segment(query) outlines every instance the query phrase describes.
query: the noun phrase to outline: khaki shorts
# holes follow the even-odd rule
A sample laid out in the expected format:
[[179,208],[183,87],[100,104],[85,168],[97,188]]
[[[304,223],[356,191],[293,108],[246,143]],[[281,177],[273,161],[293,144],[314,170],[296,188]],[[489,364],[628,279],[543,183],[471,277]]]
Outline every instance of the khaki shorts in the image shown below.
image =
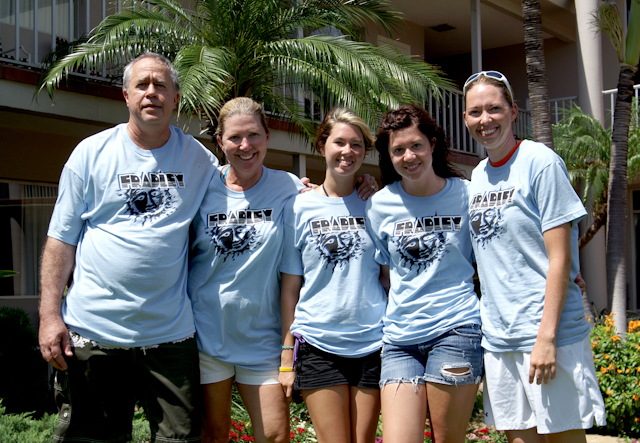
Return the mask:
[[199,384],[198,355],[196,339],[192,337],[176,342],[145,347],[119,348],[102,345],[71,332],[73,357],[65,357],[68,365],[68,371],[56,371],[54,388],[60,419],[53,441],[104,442],[115,443],[131,441],[132,420],[136,403],[143,407],[151,429],[151,441],[174,442],[199,442],[201,427],[201,392]]
[[485,422],[496,426],[497,430],[522,430],[536,428],[538,433],[543,434],[557,433],[570,430],[591,428],[595,421],[599,427],[606,424],[604,402],[598,384],[588,335],[584,340],[557,348],[556,369],[556,377],[547,384],[529,384],[530,352],[498,352],[484,351],[485,374],[484,397]]
[[228,363],[222,361],[201,352],[199,353],[200,362],[200,384],[206,384],[217,383],[233,377],[237,383],[248,385],[255,385],[260,386],[264,385],[279,384],[278,378],[279,374],[278,369],[256,370],[248,369]]

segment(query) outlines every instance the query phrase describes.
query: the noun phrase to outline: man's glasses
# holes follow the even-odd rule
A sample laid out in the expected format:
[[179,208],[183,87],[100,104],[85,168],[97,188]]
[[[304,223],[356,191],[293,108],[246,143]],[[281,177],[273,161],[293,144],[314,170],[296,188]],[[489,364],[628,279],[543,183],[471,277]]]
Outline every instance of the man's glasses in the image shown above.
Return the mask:
[[503,83],[506,87],[510,95],[511,100],[513,101],[513,93],[509,82],[507,78],[500,72],[491,70],[489,71],[483,71],[473,74],[468,78],[464,84],[463,89],[463,95],[467,96],[466,95],[467,90],[470,84],[480,77],[480,76],[484,76],[490,78],[495,79]]

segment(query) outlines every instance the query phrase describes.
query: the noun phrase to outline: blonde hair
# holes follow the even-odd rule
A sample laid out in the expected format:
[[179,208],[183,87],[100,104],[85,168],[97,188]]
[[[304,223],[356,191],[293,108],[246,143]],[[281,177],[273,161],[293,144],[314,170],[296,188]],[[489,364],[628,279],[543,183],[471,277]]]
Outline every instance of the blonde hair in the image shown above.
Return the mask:
[[226,102],[220,110],[218,118],[218,124],[216,129],[215,136],[222,136],[224,132],[224,127],[227,120],[231,117],[237,115],[255,115],[259,116],[262,125],[266,133],[269,133],[266,117],[259,103],[248,97],[238,97]]
[[338,123],[344,123],[352,125],[360,130],[364,139],[364,143],[366,151],[372,150],[375,142],[375,139],[369,127],[362,118],[349,109],[343,108],[335,108],[327,114],[319,127],[315,141],[314,147],[319,153],[325,146],[326,142],[332,131]]

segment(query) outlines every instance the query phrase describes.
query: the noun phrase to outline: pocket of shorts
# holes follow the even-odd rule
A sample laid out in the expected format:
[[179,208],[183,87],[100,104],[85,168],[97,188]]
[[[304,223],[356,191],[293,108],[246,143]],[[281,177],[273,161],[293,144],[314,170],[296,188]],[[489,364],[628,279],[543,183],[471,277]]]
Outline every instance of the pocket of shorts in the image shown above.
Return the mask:
[[452,332],[461,337],[473,339],[481,339],[481,330],[480,325],[470,324],[468,325],[464,325],[453,329]]

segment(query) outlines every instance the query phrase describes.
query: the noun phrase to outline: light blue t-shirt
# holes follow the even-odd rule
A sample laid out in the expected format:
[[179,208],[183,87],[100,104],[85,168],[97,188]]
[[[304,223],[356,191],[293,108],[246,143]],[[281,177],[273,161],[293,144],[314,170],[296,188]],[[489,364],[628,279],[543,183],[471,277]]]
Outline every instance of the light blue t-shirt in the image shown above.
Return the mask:
[[127,133],[127,124],[122,124],[86,139],[77,146],[66,163],[60,179],[59,194],[49,227],[48,236],[77,247],[73,281],[62,307],[62,318],[71,330],[89,339],[115,346],[147,346],[182,339],[194,332],[193,316],[186,292],[189,226],[204,196],[205,191],[218,163],[214,155],[192,137],[172,126],[169,142],[157,149],[144,150],[135,145]]
[[285,246],[280,270],[284,273],[303,276],[304,280],[291,331],[302,335],[307,342],[324,351],[347,357],[360,357],[376,351],[382,346],[382,318],[385,312],[387,296],[379,280],[380,266],[375,260],[375,246],[366,230],[365,201],[359,198],[356,191],[344,198],[333,198],[322,196],[313,191],[296,196],[288,202],[285,215]]
[[384,343],[410,345],[429,341],[456,327],[467,324],[480,324],[479,303],[473,284],[472,248],[469,240],[468,213],[468,182],[458,178],[449,178],[440,193],[427,197],[414,197],[405,192],[400,181],[388,185],[372,197],[367,206],[367,217],[370,232],[380,253],[379,263],[390,265],[391,288],[384,323]]
[[256,185],[244,192],[232,191],[222,182],[219,170],[210,181],[207,193],[194,221],[195,237],[192,247],[193,256],[189,269],[188,290],[193,306],[199,351],[227,363],[254,370],[271,370],[279,368],[281,348],[280,277],[279,269],[284,237],[283,212],[286,201],[305,187],[294,174],[263,167],[262,176]]
[[507,351],[531,351],[536,340],[542,316],[549,263],[544,242],[543,232],[568,222],[572,223],[571,255],[572,259],[569,287],[556,338],[557,347],[581,341],[589,332],[579,287],[574,283],[579,267],[577,222],[587,213],[571,185],[563,160],[545,145],[524,140],[507,163],[499,167],[492,166],[487,159],[483,161],[473,171],[470,190],[469,221],[474,251],[477,259],[482,291],[481,306],[483,333],[483,347],[494,352]]

